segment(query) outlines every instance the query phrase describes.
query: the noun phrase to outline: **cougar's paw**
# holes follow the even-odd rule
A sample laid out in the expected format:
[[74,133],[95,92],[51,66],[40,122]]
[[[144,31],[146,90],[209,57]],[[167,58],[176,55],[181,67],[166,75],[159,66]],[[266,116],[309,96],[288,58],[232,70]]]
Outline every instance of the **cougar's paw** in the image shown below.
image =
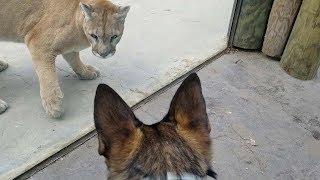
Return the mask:
[[1,61],[0,62],[0,72],[8,68],[8,63]]
[[8,109],[8,104],[0,99],[0,114],[1,114],[6,111],[7,107]]
[[50,91],[50,93],[46,94],[45,93],[42,97],[42,103],[43,107],[48,115],[53,118],[60,118],[64,111],[63,110],[62,104],[63,94],[60,89],[58,89],[56,90]]
[[89,80],[96,79],[100,74],[99,70],[96,68],[92,66],[88,65],[86,65],[85,68],[84,72],[80,74],[77,74],[80,79],[85,80]]

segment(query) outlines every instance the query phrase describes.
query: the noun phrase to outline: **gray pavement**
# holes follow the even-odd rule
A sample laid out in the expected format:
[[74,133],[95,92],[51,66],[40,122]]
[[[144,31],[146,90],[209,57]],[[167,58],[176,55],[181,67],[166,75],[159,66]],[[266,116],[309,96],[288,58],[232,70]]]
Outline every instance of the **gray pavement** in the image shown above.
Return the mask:
[[[277,61],[273,61],[258,53],[237,52],[225,55],[208,65],[198,72],[202,83],[203,91],[207,105],[207,110],[212,128],[212,135],[214,155],[212,164],[221,179],[231,180],[284,179],[320,179],[320,95],[320,76],[311,81],[301,81],[288,76],[279,66]],[[107,171],[103,159],[97,152],[97,139],[94,137],[64,157],[34,175],[29,179],[42,180],[53,180],[66,179],[70,180],[95,179],[105,179]],[[147,124],[158,122],[167,111],[170,101],[178,86],[176,85],[135,110],[136,115]]]

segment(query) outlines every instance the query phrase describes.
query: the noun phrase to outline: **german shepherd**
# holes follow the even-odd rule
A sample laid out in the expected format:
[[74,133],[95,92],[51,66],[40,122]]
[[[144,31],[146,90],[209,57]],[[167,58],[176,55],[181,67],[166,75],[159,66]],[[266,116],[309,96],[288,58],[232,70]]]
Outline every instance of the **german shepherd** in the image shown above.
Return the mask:
[[98,135],[99,145],[98,152],[105,157],[105,162],[109,171],[108,180],[117,180],[128,179],[132,180],[145,179],[205,179],[211,177],[216,179],[216,173],[212,170],[210,165],[211,155],[211,142],[209,134],[211,129],[209,123],[206,111],[205,101],[202,94],[200,78],[194,73],[187,77],[178,89],[172,100],[168,113],[160,122],[152,125],[146,125],[137,119],[131,109],[117,93],[111,88],[104,84],[100,84],[97,88],[94,103],[94,117],[95,125]]

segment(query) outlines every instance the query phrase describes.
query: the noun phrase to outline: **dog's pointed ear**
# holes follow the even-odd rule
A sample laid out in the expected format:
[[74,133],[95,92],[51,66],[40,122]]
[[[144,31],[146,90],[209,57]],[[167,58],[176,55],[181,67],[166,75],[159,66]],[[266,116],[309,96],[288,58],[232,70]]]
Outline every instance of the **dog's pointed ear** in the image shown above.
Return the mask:
[[180,86],[172,99],[168,115],[169,121],[174,121],[177,125],[183,129],[188,130],[198,129],[200,128],[210,132],[210,127],[206,111],[206,106],[204,98],[202,93],[201,84],[199,77],[194,73],[193,73],[187,77]]
[[135,133],[140,122],[136,118],[132,110],[124,101],[113,89],[108,86],[104,84],[100,84],[97,88],[94,103],[94,120],[96,129],[98,134],[99,144],[99,154],[108,157],[108,152],[112,147],[114,145],[126,143],[126,142],[131,140]]

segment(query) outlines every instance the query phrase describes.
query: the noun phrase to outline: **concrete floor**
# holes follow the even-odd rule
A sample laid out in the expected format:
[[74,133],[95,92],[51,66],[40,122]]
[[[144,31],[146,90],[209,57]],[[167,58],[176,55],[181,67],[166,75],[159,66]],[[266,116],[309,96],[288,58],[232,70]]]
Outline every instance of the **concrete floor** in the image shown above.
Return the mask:
[[[212,128],[212,137],[214,148],[214,158],[212,163],[219,176],[220,180],[226,180],[235,179],[239,180],[274,179],[306,179],[315,180],[320,178],[320,100],[320,72],[315,80],[307,81],[300,81],[289,76],[279,67],[278,62],[271,60],[260,54],[254,53],[239,52],[225,55],[210,64],[198,72],[202,83],[203,91],[207,105],[207,110]],[[103,158],[97,154],[97,139],[94,137],[75,150],[48,167],[29,178],[35,180],[53,180],[66,179],[70,180],[105,179],[106,171]],[[147,124],[158,122],[167,111],[170,101],[178,86],[176,85],[136,110],[136,115]]]
[[80,81],[61,57],[57,58],[58,72],[61,86],[64,93],[64,101],[65,113],[62,119],[56,120],[48,118],[42,108],[39,95],[39,84],[32,67],[29,53],[24,44],[16,44],[4,42],[0,42],[0,59],[4,56],[10,67],[5,71],[0,73],[0,97],[7,102],[10,106],[6,113],[0,115],[0,179],[12,179],[81,137],[87,133],[93,130],[92,113],[92,106],[95,89],[100,82],[108,84],[118,91],[125,100],[131,105],[135,104],[214,55],[226,48],[228,31],[234,0],[204,0],[196,1],[174,0],[119,0],[114,2],[131,5],[131,9],[127,17],[124,35],[118,46],[116,55],[109,59],[102,60],[93,56],[89,50],[84,51],[80,54],[84,62],[94,66],[101,70],[101,77],[93,81]]

